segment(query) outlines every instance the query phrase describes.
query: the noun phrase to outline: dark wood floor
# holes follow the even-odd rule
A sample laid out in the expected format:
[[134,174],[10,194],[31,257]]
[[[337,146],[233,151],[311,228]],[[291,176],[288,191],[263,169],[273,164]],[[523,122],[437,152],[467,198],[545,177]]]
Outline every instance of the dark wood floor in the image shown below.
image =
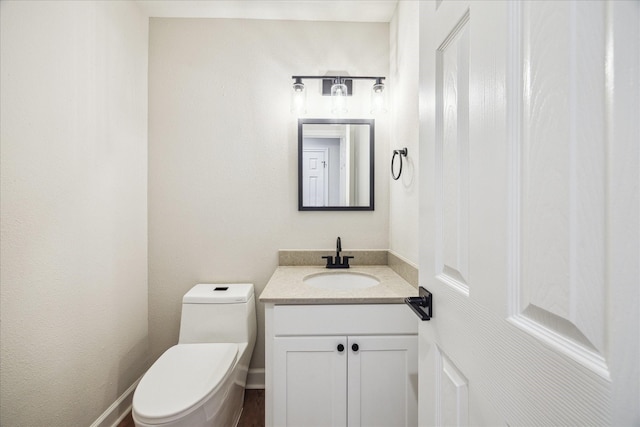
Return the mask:
[[255,389],[253,390],[246,390],[243,411],[237,427],[265,427],[265,389]]
[[[243,411],[237,427],[264,427],[265,423],[265,389],[257,389],[251,390],[247,389],[245,392],[245,397]],[[118,427],[134,427],[134,423],[130,412],[125,419],[121,421]]]

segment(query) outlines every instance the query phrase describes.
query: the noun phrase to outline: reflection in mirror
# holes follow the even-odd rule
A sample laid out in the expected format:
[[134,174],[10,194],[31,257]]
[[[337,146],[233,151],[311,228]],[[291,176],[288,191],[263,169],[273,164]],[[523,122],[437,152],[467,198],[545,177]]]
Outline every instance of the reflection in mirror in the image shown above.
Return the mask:
[[364,119],[300,119],[298,125],[298,176],[299,210],[374,210],[374,120]]

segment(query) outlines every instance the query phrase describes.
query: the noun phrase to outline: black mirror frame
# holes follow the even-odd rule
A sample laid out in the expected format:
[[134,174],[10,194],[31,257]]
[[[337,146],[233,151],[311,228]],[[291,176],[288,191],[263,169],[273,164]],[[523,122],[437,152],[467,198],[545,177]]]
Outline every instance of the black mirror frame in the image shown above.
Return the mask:
[[[298,119],[298,211],[374,211],[374,199],[375,189],[374,184],[375,166],[375,146],[374,142],[375,128],[375,119]],[[369,167],[370,173],[370,180],[369,187],[370,191],[369,206],[303,206],[303,188],[302,184],[303,168],[303,124],[350,124],[369,125],[369,137],[370,163]]]

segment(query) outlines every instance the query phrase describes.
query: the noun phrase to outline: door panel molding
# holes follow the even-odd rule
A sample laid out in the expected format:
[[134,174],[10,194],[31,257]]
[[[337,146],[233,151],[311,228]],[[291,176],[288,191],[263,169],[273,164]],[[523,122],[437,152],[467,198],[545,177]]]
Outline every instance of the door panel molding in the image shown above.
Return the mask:
[[436,228],[438,237],[436,247],[436,268],[438,272],[438,279],[467,296],[469,295],[469,62],[469,29],[470,13],[468,8],[463,15],[450,31],[436,51],[436,188]]
[[437,400],[436,404],[435,425],[444,426],[467,426],[469,423],[468,380],[448,357],[444,355],[441,349],[436,346],[436,392]]
[[509,320],[520,328],[605,378],[610,378],[604,354],[606,321],[605,240],[606,137],[604,77],[605,49],[604,3],[594,1],[579,4],[575,2],[557,3],[510,2],[508,74],[510,155],[510,241]]

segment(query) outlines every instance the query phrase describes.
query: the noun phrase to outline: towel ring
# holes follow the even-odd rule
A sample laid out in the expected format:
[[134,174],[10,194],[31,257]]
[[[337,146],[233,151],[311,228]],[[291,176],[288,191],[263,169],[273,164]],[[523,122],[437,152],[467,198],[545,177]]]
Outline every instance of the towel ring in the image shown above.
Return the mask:
[[[394,180],[398,180],[400,178],[402,171],[403,162],[402,157],[406,157],[408,153],[408,151],[406,147],[400,150],[394,150],[391,162],[391,171],[392,177]],[[399,156],[400,162],[399,166],[399,170],[397,176],[394,172],[394,164],[395,158],[398,154]]]

